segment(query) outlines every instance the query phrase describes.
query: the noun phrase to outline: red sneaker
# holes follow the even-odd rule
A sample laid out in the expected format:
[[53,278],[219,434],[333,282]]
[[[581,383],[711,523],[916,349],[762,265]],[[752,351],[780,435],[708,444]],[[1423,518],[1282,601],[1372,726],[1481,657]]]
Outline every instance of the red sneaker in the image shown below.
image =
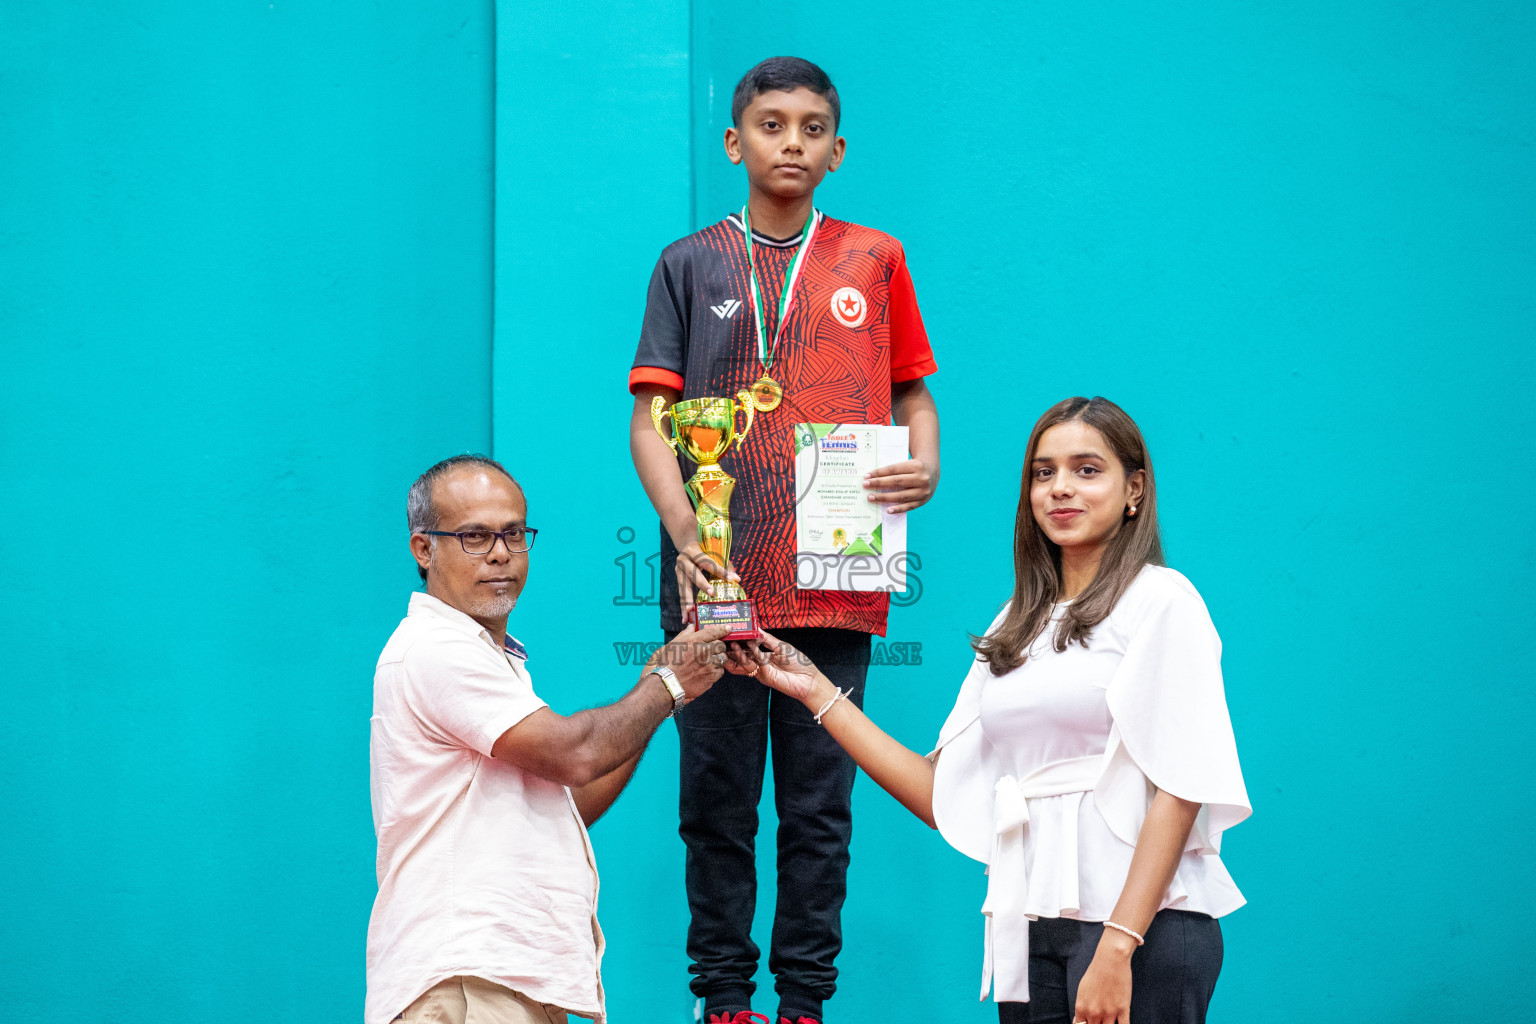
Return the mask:
[[821,1024],[823,1023],[807,1016],[802,1016],[792,1023],[788,1018],[780,1016],[779,1020],[779,1024]]
[[709,1014],[704,1024],[772,1024],[767,1016],[747,1010],[737,1012],[733,1015],[725,1013],[715,1014]]

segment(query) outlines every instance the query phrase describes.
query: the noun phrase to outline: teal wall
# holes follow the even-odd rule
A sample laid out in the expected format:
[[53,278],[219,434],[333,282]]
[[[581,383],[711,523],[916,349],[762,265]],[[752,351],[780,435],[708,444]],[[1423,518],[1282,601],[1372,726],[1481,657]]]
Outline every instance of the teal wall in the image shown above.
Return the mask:
[[[1229,695],[1256,816],[1229,836],[1226,859],[1252,903],[1225,921],[1228,955],[1213,1022],[1460,1020],[1482,1014],[1490,994],[1530,991],[1526,967],[1536,943],[1510,922],[1536,917],[1524,843],[1536,832],[1527,731],[1534,488],[1529,476],[1536,267],[1536,83],[1532,8],[1516,3],[1213,5],[936,5],[789,1],[769,6],[730,2],[629,5],[605,21],[547,6],[501,5],[498,98],[497,450],[529,483],[534,516],[546,527],[519,622],[546,694],[573,707],[619,693],[634,675],[611,651],[612,640],[655,638],[655,609],[617,606],[622,556],[654,551],[655,525],[624,450],[629,401],[624,389],[650,269],[661,246],[741,205],[746,183],[719,150],[734,82],[758,58],[787,51],[822,62],[842,90],[849,158],[818,194],[828,212],[888,230],[904,242],[941,369],[931,381],[944,421],[944,479],[934,503],[912,516],[912,544],[923,556],[923,599],[892,616],[891,639],[922,642],[924,666],[873,669],[868,706],[879,722],[919,750],[932,742],[966,665],[965,631],[983,628],[1011,584],[1009,541],[1024,434],[1043,408],[1067,394],[1106,394],[1138,417],[1157,459],[1170,560],[1202,589],[1225,640]],[[977,1003],[982,872],[861,779],[838,1019],[996,1020]],[[687,1005],[680,843],[675,836],[675,736],[664,730],[623,803],[593,833],[604,872],[609,996],[618,1020],[680,1020]],[[521,109],[549,113],[529,148]],[[772,902],[762,900],[756,933],[765,945]],[[771,849],[772,807],[765,797],[763,837]]]
[[[619,665],[613,644],[658,640],[656,609],[615,607],[614,597],[650,588],[622,583],[616,559],[629,555],[638,573],[657,545],[657,527],[628,460],[629,399],[626,384],[645,288],[660,245],[690,232],[689,33],[687,0],[637,0],[607,6],[604,18],[565,3],[499,4],[497,97],[496,452],[527,488],[530,521],[541,530],[527,585],[509,628],[528,644],[535,687],[556,709],[569,710],[615,699],[633,685],[639,664]],[[687,988],[680,842],[676,838],[676,733],[664,724],[626,794],[592,830],[602,883],[599,913],[608,942],[603,975],[614,1022],[691,1022],[692,1001]]]
[[0,11],[0,485],[8,511],[0,542],[0,822],[0,982],[7,1018],[77,1022],[148,1020],[177,1024],[360,1018],[364,932],[375,885],[366,764],[372,665],[416,581],[404,545],[403,498],[411,477],[435,457],[490,443],[492,9],[462,0],[301,5],[277,3],[4,4]]
[[[440,455],[492,445],[526,483],[542,539],[513,629],[530,645],[538,686],[562,710],[610,700],[634,679],[612,644],[655,639],[655,609],[614,604],[626,558],[651,553],[656,530],[625,453],[628,370],[650,267],[661,246],[740,203],[745,184],[718,152],[733,82],[759,56],[793,51],[823,62],[843,89],[849,161],[822,189],[823,208],[903,239],[942,370],[932,381],[945,423],[945,477],[935,502],[912,517],[924,597],[892,617],[891,639],[922,642],[924,665],[873,670],[870,711],[915,748],[931,743],[966,663],[965,639],[1004,597],[1022,431],[1047,404],[1072,392],[1110,395],[1142,422],[1157,458],[1170,557],[1204,592],[1225,639],[1229,694],[1257,815],[1230,835],[1226,858],[1253,903],[1225,921],[1229,952],[1213,1022],[1465,1020],[1528,992],[1532,753],[1520,738],[1530,729],[1531,417],[1536,269],[1536,16],[1516,3],[1075,7],[658,3],[482,5],[429,0],[407,4],[11,4],[0,10],[0,478],[13,518],[0,538],[0,816],[15,838],[0,848],[0,978],[12,1013],[81,1022],[131,1017],[177,1022],[357,1018],[373,863],[365,762],[371,666],[416,580],[404,551],[401,498],[413,475]],[[838,1018],[976,1021],[982,874],[862,781]],[[688,1008],[673,733],[663,729],[631,791],[596,829],[614,1021],[684,1021]]]

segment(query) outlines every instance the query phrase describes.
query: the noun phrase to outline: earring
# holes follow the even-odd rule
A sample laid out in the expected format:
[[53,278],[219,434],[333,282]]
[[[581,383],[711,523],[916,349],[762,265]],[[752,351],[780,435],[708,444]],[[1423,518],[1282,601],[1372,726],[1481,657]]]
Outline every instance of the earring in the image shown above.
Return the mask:
[[1134,517],[1138,508],[1134,504],[1129,507],[1129,516]]

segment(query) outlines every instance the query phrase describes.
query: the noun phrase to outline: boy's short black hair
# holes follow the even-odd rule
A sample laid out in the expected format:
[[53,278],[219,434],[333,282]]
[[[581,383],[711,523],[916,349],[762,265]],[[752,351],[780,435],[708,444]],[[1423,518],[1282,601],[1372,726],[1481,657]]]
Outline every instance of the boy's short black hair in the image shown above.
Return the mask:
[[834,121],[834,132],[840,123],[840,103],[837,91],[828,75],[817,65],[801,58],[788,56],[766,58],[747,72],[738,83],[734,92],[731,111],[733,124],[739,128],[742,114],[746,108],[757,96],[769,91],[790,91],[804,87],[828,100]]

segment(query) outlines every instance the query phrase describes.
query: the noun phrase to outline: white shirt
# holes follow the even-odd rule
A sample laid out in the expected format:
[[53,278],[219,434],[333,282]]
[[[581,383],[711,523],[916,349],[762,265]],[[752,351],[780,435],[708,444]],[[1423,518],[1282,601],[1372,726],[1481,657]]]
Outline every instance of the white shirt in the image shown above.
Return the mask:
[[500,734],[546,704],[536,695],[524,662],[500,648],[476,621],[429,594],[413,593],[407,615],[387,643],[376,667],[370,751],[372,806],[378,845],[378,893],[368,928],[366,1024],[388,1024],[429,987],[451,976],[473,975],[511,988],[534,1000],[602,1021],[605,1004],[599,972],[603,941],[595,916],[598,882],[590,841],[568,789],[489,756]]
[[935,820],[947,841],[964,853],[989,865],[982,999],[991,986],[998,1001],[1027,1001],[1028,920],[1044,916],[1104,922],[1120,897],[1154,787],[1204,805],[1161,905],[1221,917],[1246,902],[1219,858],[1221,833],[1251,814],[1233,738],[1220,669],[1220,641],[1199,594],[1182,575],[1166,567],[1146,566],[1088,640],[1055,652],[1052,637],[1068,605],[1060,604],[1021,666],[999,678],[980,659],[973,665],[940,738],[934,797]]

